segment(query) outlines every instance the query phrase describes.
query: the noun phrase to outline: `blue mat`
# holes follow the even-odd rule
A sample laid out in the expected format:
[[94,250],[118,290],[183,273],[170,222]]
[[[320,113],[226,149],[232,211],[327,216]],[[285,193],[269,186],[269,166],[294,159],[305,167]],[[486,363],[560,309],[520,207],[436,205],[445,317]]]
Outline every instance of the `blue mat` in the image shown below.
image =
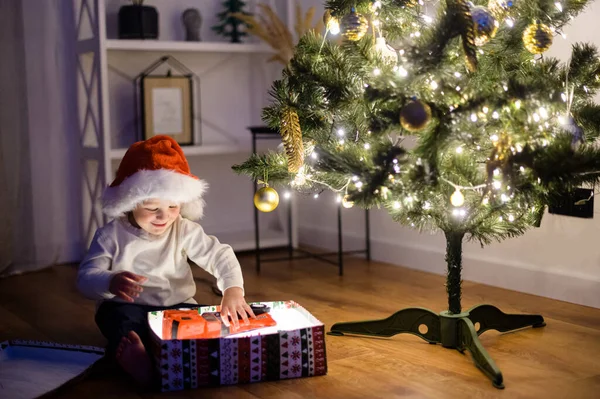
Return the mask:
[[58,344],[44,341],[29,341],[13,340],[0,343],[0,398],[7,399],[22,399],[37,398],[58,388],[82,374],[98,360],[104,356],[104,349],[95,347]]

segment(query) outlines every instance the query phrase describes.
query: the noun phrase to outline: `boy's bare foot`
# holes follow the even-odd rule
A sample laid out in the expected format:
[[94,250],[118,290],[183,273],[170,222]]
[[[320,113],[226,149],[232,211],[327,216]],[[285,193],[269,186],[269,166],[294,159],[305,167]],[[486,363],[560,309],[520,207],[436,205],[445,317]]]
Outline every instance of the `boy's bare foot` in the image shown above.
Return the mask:
[[152,367],[152,363],[138,334],[131,330],[126,337],[123,337],[116,351],[116,360],[123,370],[133,377],[142,387],[147,388],[151,386],[153,372]]

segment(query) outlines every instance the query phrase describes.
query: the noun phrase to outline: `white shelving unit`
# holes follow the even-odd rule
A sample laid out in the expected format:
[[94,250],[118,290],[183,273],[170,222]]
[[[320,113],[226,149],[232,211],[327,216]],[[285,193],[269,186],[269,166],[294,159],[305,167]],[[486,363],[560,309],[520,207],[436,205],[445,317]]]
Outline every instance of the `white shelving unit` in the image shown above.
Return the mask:
[[[114,149],[111,144],[110,125],[110,103],[108,61],[110,52],[120,53],[133,57],[143,52],[166,53],[196,53],[200,54],[217,53],[241,56],[239,57],[273,53],[272,49],[264,44],[213,42],[194,42],[155,40],[124,40],[108,39],[106,32],[106,17],[105,0],[74,0],[77,36],[76,54],[78,61],[78,76],[79,104],[83,191],[82,196],[84,243],[86,249],[96,230],[108,221],[102,211],[98,200],[104,188],[114,177],[113,163],[123,157],[127,148]],[[187,157],[201,156],[216,156],[251,151],[234,144],[215,144],[195,146],[181,146]],[[254,249],[254,235],[253,226],[248,226],[248,231],[227,232],[219,234],[219,238],[233,246],[237,251]],[[283,231],[261,231],[261,248],[287,244],[287,235]],[[288,26],[293,26],[294,12],[292,0],[286,0]],[[275,0],[268,1],[274,7]]]
[[[243,148],[237,146],[227,145],[204,145],[196,146],[192,145],[190,146],[183,146],[181,147],[186,157],[201,155],[220,155],[238,153],[243,151]],[[110,149],[110,158],[113,160],[120,160],[125,154],[127,150],[126,148],[122,148],[118,149]]]
[[112,51],[149,51],[174,52],[236,53],[265,54],[273,53],[272,49],[266,45],[258,44],[229,43],[213,42],[190,42],[172,41],[150,40],[120,40],[110,39],[106,41],[106,49]]

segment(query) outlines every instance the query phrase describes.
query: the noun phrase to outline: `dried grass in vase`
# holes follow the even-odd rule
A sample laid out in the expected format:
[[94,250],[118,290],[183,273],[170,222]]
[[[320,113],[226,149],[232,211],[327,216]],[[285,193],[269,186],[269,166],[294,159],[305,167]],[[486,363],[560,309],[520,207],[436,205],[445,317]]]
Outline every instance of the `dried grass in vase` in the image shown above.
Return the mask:
[[[277,53],[269,59],[269,62],[277,61],[287,66],[294,54],[295,43],[291,32],[273,9],[269,5],[263,4],[256,5],[262,12],[259,16],[247,15],[240,13],[233,13],[230,15],[244,22],[248,25],[248,33],[258,37],[272,47]],[[296,1],[296,15],[295,32],[298,38],[302,36],[310,30],[321,31],[324,27],[323,22],[319,19],[313,27],[312,22],[315,12],[315,7],[310,7],[304,15],[303,13],[300,4]]]

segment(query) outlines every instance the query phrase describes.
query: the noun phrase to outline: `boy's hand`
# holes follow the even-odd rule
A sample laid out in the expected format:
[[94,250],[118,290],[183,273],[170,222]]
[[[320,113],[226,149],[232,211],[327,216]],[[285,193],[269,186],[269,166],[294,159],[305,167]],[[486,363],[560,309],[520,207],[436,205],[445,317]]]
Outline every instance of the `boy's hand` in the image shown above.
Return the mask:
[[229,316],[235,328],[239,326],[238,313],[246,324],[248,321],[248,315],[254,318],[256,317],[250,307],[246,302],[243,296],[243,290],[239,287],[229,287],[223,294],[223,298],[221,304],[221,317],[223,322],[226,326],[230,326]]
[[129,302],[134,302],[134,298],[139,297],[139,293],[144,290],[140,284],[148,280],[146,277],[125,271],[117,274],[112,278],[109,287],[109,291],[116,296]]

